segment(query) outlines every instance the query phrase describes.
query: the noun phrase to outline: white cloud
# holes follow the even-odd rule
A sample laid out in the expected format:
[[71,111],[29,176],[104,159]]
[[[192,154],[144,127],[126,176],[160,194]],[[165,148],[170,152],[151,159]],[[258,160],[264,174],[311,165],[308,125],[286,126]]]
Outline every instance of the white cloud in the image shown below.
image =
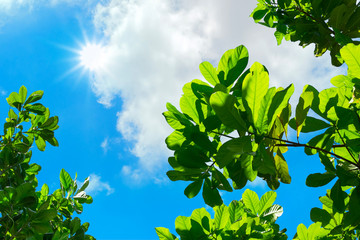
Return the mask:
[[61,4],[65,4],[71,6],[82,6],[82,8],[94,7],[97,3],[101,2],[103,3],[109,1],[107,0],[55,0],[0,0],[0,12],[3,13],[12,15],[17,11],[15,10],[24,9],[31,11],[34,7],[42,7],[40,6],[52,7],[57,6]]
[[0,0],[0,6],[1,12],[8,12],[14,9],[23,8],[21,7],[26,7],[31,9],[32,8],[35,1],[33,0]]
[[104,152],[106,154],[109,149],[109,144],[108,137],[106,137],[102,143],[100,144],[102,145],[100,145]]
[[139,158],[139,162],[131,167],[125,166],[122,171],[123,174],[137,178],[140,170],[146,170],[153,174],[164,165],[169,154],[164,143],[164,139],[171,131],[161,114],[165,109],[166,102],[172,102],[176,107],[181,96],[181,89],[183,84],[195,78],[201,77],[198,68],[199,63],[205,60],[209,60],[217,63],[223,52],[243,43],[249,50],[251,62],[258,61],[264,64],[270,71],[271,85],[284,86],[294,82],[299,94],[306,82],[321,88],[329,86],[329,80],[338,69],[323,66],[330,66],[330,61],[328,57],[314,59],[311,47],[304,49],[298,47],[293,43],[285,43],[278,48],[272,30],[254,23],[249,16],[252,10],[257,5],[255,1],[242,1],[228,0],[224,1],[208,0],[200,0],[196,1],[184,0],[173,1],[167,0],[140,1],[132,0],[127,1],[117,0],[112,0],[107,4],[99,4],[94,15],[94,25],[103,32],[107,42],[105,47],[109,53],[108,58],[109,63],[106,70],[97,72],[91,80],[92,89],[99,98],[99,102],[107,106],[111,106],[111,102],[119,96],[123,104],[122,108],[118,113],[117,129],[125,139],[134,143],[132,152]]
[[101,181],[101,177],[98,175],[94,174],[90,174],[90,180],[89,185],[86,190],[87,194],[91,195],[95,195],[101,192],[105,191],[106,193],[106,195],[108,195],[112,194],[115,190],[110,186],[108,182],[105,182]]

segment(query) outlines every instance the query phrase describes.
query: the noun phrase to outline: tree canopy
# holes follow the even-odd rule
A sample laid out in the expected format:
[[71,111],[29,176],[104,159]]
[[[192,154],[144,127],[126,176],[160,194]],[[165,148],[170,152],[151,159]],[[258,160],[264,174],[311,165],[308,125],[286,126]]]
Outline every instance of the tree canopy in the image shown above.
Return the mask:
[[[304,47],[312,43],[315,45],[315,55],[319,56],[330,50],[333,65],[338,66],[344,63],[348,66],[347,75],[334,76],[330,81],[333,87],[319,91],[309,84],[305,85],[296,106],[292,108],[288,101],[295,90],[292,84],[286,87],[269,87],[269,73],[266,67],[257,62],[248,68],[248,52],[244,45],[239,46],[224,53],[217,67],[208,62],[201,63],[199,67],[205,81],[196,79],[184,85],[179,110],[169,103],[163,115],[168,123],[174,130],[166,139],[167,147],[175,152],[168,160],[173,170],[167,171],[167,176],[173,181],[190,181],[184,192],[188,198],[193,198],[202,191],[202,196],[206,204],[214,208],[215,218],[211,219],[204,209],[196,209],[189,218],[180,216],[176,219],[175,228],[181,239],[288,239],[285,234],[274,221],[282,214],[282,208],[274,203],[277,194],[273,191],[267,192],[260,200],[255,192],[246,189],[241,200],[232,202],[228,207],[223,204],[220,191],[231,191],[244,188],[248,181],[253,181],[257,178],[263,179],[271,190],[276,190],[282,184],[291,184],[291,178],[284,153],[294,147],[302,147],[307,155],[318,155],[320,162],[325,166],[325,172],[309,174],[305,184],[310,187],[327,186],[333,179],[337,180],[320,200],[324,207],[311,209],[310,218],[314,223],[307,229],[303,224],[299,225],[294,239],[357,239],[359,235],[360,211],[360,158],[360,48],[356,40],[360,33],[359,15],[360,9],[355,0],[336,0],[332,1],[310,0],[259,0],[258,6],[251,15],[255,21],[272,28],[276,28],[275,35],[279,45],[283,38],[297,42]],[[156,228],[159,239],[178,239],[165,228]],[[295,131],[294,140],[288,133],[289,127]],[[306,142],[300,137],[304,135],[310,136],[310,140]]]
[[54,240],[75,239],[96,239],[86,233],[89,227],[89,222],[81,223],[80,217],[73,217],[74,213],[81,214],[83,210],[83,205],[92,203],[92,197],[86,194],[85,190],[89,184],[89,178],[85,179],[82,185],[78,188],[76,176],[74,180],[63,168],[60,172],[60,188],[51,193],[46,183],[37,191],[38,183],[36,176],[41,171],[41,166],[36,163],[31,162],[33,142],[40,151],[44,151],[47,143],[58,146],[54,131],[58,128],[58,116],[50,116],[50,110],[38,102],[43,97],[43,91],[35,91],[27,97],[27,90],[23,85],[18,92],[14,92],[6,99],[10,109],[4,125],[4,134],[0,136],[0,233],[1,239],[9,240],[16,239],[50,239]]

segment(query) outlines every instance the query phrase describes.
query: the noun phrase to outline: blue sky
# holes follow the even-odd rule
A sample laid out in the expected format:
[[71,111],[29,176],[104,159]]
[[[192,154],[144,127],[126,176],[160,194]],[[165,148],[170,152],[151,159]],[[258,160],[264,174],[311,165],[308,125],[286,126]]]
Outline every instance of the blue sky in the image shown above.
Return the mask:
[[[91,223],[89,232],[98,239],[146,240],[157,239],[154,227],[168,227],[174,232],[175,218],[180,215],[189,216],[194,208],[206,207],[200,197],[189,200],[183,194],[186,183],[170,182],[165,174],[168,169],[167,158],[171,153],[166,150],[164,139],[171,131],[161,115],[167,101],[177,105],[180,98],[182,85],[196,78],[201,78],[197,65],[205,59],[216,64],[225,50],[244,44],[249,49],[251,62],[259,61],[269,69],[271,85],[286,86],[293,82],[297,90],[291,102],[296,102],[303,85],[309,82],[320,89],[329,86],[330,78],[340,73],[341,69],[331,68],[328,56],[318,59],[314,58],[311,47],[305,49],[286,43],[278,48],[272,31],[254,23],[248,16],[256,5],[256,0],[243,2],[232,0],[223,1],[157,0],[142,1],[109,0],[105,1],[85,0],[38,0],[0,0],[0,110],[4,120],[8,110],[5,99],[12,91],[16,91],[24,84],[30,92],[41,89],[45,91],[43,102],[60,120],[60,127],[56,134],[60,144],[58,148],[48,147],[45,153],[34,151],[33,160],[44,167],[39,176],[40,183],[46,182],[53,189],[58,188],[60,171],[63,167],[73,176],[77,171],[80,181],[91,175],[90,193],[94,198],[94,203],[86,207],[81,219]],[[296,226],[301,222],[308,226],[310,207],[320,206],[317,198],[325,193],[325,189],[312,189],[305,187],[306,174],[324,171],[316,157],[309,158],[303,154],[303,149],[293,149],[286,155],[292,179],[292,185],[280,185],[277,202],[284,207],[284,215],[277,221],[282,228],[287,228],[290,238],[295,232]],[[95,56],[101,67],[90,69],[80,64],[80,52],[88,44],[100,46],[101,56]],[[269,190],[260,180],[248,186],[260,195]],[[243,191],[239,190],[232,193],[225,193],[223,197],[226,204],[235,199],[240,199]]]

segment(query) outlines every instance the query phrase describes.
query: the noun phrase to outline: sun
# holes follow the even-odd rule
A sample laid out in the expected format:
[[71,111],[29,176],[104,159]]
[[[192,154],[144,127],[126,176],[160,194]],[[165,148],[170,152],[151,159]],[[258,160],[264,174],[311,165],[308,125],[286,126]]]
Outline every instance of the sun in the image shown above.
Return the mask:
[[91,71],[97,71],[103,69],[106,63],[107,56],[106,51],[106,49],[100,44],[91,43],[87,43],[80,49],[79,54],[80,65],[86,69],[90,70]]

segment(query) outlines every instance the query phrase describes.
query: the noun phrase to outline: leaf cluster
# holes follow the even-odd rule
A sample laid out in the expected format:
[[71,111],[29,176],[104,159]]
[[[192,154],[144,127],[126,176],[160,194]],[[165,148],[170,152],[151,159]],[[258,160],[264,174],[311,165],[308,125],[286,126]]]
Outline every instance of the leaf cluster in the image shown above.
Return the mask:
[[222,57],[218,67],[214,68],[210,63],[205,62],[200,65],[200,70],[206,79],[212,86],[200,80],[194,80],[183,87],[184,94],[180,100],[181,112],[169,103],[167,105],[168,110],[164,115],[170,126],[174,128],[174,132],[165,140],[169,149],[174,150],[174,156],[169,158],[169,162],[173,169],[166,174],[172,181],[181,180],[193,182],[185,189],[185,195],[191,198],[195,196],[203,189],[202,193],[205,203],[213,207],[223,203],[218,190],[232,191],[243,188],[248,181],[254,181],[257,176],[265,180],[271,189],[277,189],[281,182],[290,184],[291,178],[288,171],[288,167],[283,154],[287,151],[287,147],[278,146],[278,143],[287,132],[290,110],[289,99],[295,89],[292,84],[285,89],[273,87],[269,89],[269,79],[267,70],[264,66],[257,62],[245,71],[248,61],[248,52],[243,45],[226,52]]
[[[279,226],[274,222],[278,217],[282,215],[283,211],[282,207],[277,204],[273,205],[276,197],[276,193],[271,191],[264,194],[260,200],[257,194],[251,190],[247,190],[243,193],[241,201],[232,201],[229,206],[223,204],[214,208],[214,219],[212,219],[210,213],[203,208],[194,210],[190,217],[180,216],[175,220],[175,228],[181,239],[185,240],[202,239],[221,239],[226,240],[235,239],[275,239],[279,240],[288,238],[284,233],[286,229],[279,231]],[[172,240],[179,239],[174,235],[166,228],[158,227],[156,230],[160,240]]]
[[360,36],[360,12],[359,3],[355,0],[258,0],[258,5],[251,15],[255,21],[265,26],[276,29],[274,34],[279,45],[283,39],[294,42],[299,42],[299,45],[305,47],[313,43],[315,44],[314,54],[318,56],[322,55],[329,50],[332,58],[332,64],[339,67],[344,62],[340,54],[340,48],[349,43],[359,43],[358,39]]
[[58,128],[58,116],[50,116],[50,110],[38,102],[43,96],[43,91],[37,91],[27,96],[27,90],[23,85],[18,92],[14,92],[6,99],[10,107],[4,126],[4,133],[0,137],[0,236],[6,240],[19,239],[51,239],[55,240],[72,239],[95,239],[86,233],[89,227],[89,223],[82,223],[78,217],[73,217],[74,213],[80,214],[83,210],[83,204],[89,204],[93,201],[91,197],[84,192],[89,183],[88,177],[79,189],[75,178],[74,180],[63,168],[60,173],[60,187],[51,194],[47,184],[42,185],[41,190],[37,190],[38,184],[36,176],[41,169],[40,165],[31,162],[32,153],[31,149],[34,143],[40,151],[45,151],[46,142],[54,146],[58,146],[58,142],[55,137],[54,131]]
[[[219,191],[230,191],[243,188],[247,182],[259,178],[265,180],[270,188],[274,190],[282,183],[290,183],[291,179],[284,153],[291,147],[302,147],[307,155],[318,154],[321,162],[325,168],[325,172],[310,174],[305,183],[310,187],[324,186],[336,180],[325,197],[319,198],[324,204],[323,209],[314,208],[311,213],[311,218],[315,223],[308,228],[300,224],[295,239],[355,239],[359,233],[360,213],[358,207],[360,203],[360,158],[360,100],[360,53],[360,47],[351,43],[341,48],[340,55],[348,67],[348,74],[334,77],[330,80],[334,87],[318,91],[310,85],[305,85],[292,118],[289,100],[294,90],[293,85],[284,88],[269,87],[268,72],[264,66],[256,62],[247,70],[248,53],[243,45],[224,53],[217,68],[206,62],[200,64],[200,70],[208,83],[198,80],[194,80],[183,87],[183,95],[180,101],[180,111],[170,104],[167,104],[168,111],[163,114],[174,131],[166,140],[167,147],[175,152],[168,160],[173,169],[166,174],[173,181],[182,180],[191,182],[183,193],[189,198],[195,197],[202,189],[202,195],[206,204],[215,208],[223,205]],[[300,134],[311,133],[312,138],[306,143],[300,143]],[[288,126],[296,131],[296,139],[288,140]],[[256,208],[245,204],[253,212],[257,212]]]

